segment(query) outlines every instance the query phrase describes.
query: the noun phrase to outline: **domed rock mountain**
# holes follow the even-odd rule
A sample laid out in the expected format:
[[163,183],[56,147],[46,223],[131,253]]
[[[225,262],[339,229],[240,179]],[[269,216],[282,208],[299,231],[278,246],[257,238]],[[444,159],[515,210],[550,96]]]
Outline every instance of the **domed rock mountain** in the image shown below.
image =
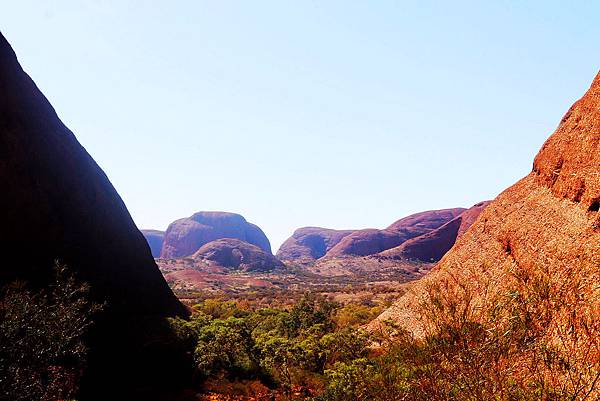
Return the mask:
[[327,253],[326,257],[361,256],[373,255],[378,253],[395,247],[410,239],[427,233],[441,226],[454,218],[466,209],[460,208],[455,208],[422,212],[408,216],[397,221],[392,224],[384,230],[368,229],[356,231],[350,235],[346,236]]
[[388,258],[408,260],[416,260],[426,262],[437,262],[450,250],[458,238],[472,225],[479,215],[490,202],[486,201],[477,204],[461,213],[456,217],[439,227],[423,235],[409,239],[398,246],[379,253],[378,255]]
[[212,241],[199,248],[192,256],[193,259],[213,262],[218,266],[222,266],[247,272],[258,271],[268,271],[276,268],[280,268],[285,265],[271,254],[258,247],[247,242],[231,238],[225,238]]
[[190,258],[198,262],[206,262],[197,264],[196,268],[215,266],[223,267],[232,270],[251,271],[267,271],[285,266],[271,252],[270,242],[262,230],[257,226],[246,221],[244,217],[236,213],[203,211],[194,214],[190,217],[177,220],[170,224],[163,237],[159,238],[161,232],[156,230],[144,230],[144,235],[153,249],[157,249],[159,241],[161,246],[160,252],[153,252],[154,256],[163,259],[171,259]]
[[204,211],[196,213],[190,217],[177,220],[170,224],[166,232],[160,256],[164,258],[177,258],[191,255],[204,245],[215,240],[225,238],[235,238],[258,247],[267,253],[271,253],[270,242],[262,230],[257,226],[248,222],[239,214],[224,212],[208,212]]
[[310,263],[324,256],[345,237],[353,233],[355,230],[338,230],[315,227],[304,227],[296,230],[291,237],[282,244],[277,253],[277,257],[285,261],[291,261],[299,263]]
[[489,202],[482,202],[469,209],[459,208],[436,210],[417,213],[398,220],[385,229],[337,230],[313,227],[307,227],[296,230],[292,236],[282,244],[277,254],[281,260],[304,264],[313,264],[319,261],[326,262],[330,259],[348,259],[371,256],[379,260],[383,259],[411,260],[421,262],[437,261],[451,248],[458,237],[463,234]]

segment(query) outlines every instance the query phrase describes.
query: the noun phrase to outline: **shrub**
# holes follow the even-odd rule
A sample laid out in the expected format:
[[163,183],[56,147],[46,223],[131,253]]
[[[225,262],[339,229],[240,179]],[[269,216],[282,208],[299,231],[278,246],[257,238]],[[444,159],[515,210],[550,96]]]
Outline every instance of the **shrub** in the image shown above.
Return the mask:
[[46,290],[34,292],[23,283],[13,283],[5,288],[0,306],[0,393],[6,400],[40,400],[69,399],[77,393],[78,380],[85,366],[87,350],[82,339],[92,322],[92,316],[102,307],[88,301],[88,286],[77,282],[64,266],[57,262],[55,266],[55,275],[53,283]]

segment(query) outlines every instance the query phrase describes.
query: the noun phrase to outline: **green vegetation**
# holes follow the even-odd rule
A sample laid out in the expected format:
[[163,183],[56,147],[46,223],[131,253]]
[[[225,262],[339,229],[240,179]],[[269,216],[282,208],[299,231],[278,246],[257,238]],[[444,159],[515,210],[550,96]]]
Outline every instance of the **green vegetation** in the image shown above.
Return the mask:
[[[582,284],[566,273],[562,279],[543,271],[525,273],[516,271],[509,285],[483,299],[465,285],[431,284],[420,312],[429,323],[423,338],[415,338],[390,322],[376,332],[363,330],[363,326],[374,319],[383,309],[366,298],[360,303],[338,304],[324,296],[308,293],[288,306],[277,300],[276,307],[265,307],[248,301],[206,298],[194,305],[192,319],[171,319],[170,323],[178,340],[182,341],[193,357],[194,378],[192,386],[216,389],[220,394],[252,395],[268,393],[263,399],[329,401],[563,400],[590,401],[598,399],[600,380],[600,325],[596,311],[589,308],[589,301],[576,289]],[[88,288],[76,282],[63,266],[57,265],[55,280],[46,290],[35,292],[24,284],[14,283],[3,290],[0,306],[0,399],[15,400],[71,399],[77,392],[78,381],[85,367],[86,351],[82,338],[92,322],[91,317],[100,307],[87,301]]]
[[372,401],[524,400],[596,400],[600,383],[598,356],[598,323],[593,314],[571,318],[565,327],[552,326],[549,322],[575,305],[586,303],[574,292],[567,294],[562,286],[560,290],[543,275],[529,277],[527,283],[519,282],[484,308],[479,308],[473,295],[463,285],[458,292],[449,292],[442,287],[430,287],[428,300],[422,307],[423,315],[432,323],[424,338],[416,339],[389,322],[386,328],[377,333],[361,330],[361,326],[370,321],[380,312],[378,307],[353,304],[341,306],[322,297],[308,294],[290,307],[253,309],[249,305],[233,301],[205,300],[194,307],[196,313],[192,321],[172,320],[178,333],[195,345],[195,366],[199,379],[242,384],[248,380],[258,380],[273,389],[282,400],[301,399],[319,401]]
[[90,303],[87,299],[88,289],[86,285],[77,283],[64,266],[57,263],[55,267],[55,277],[51,286],[45,291],[33,292],[23,283],[13,283],[3,290],[0,306],[0,399],[13,400],[42,400],[71,399],[77,390],[78,380],[85,365],[87,351],[82,338],[92,321],[91,316],[99,310],[101,306]]
[[194,357],[196,373],[203,380],[214,378],[228,381],[256,379],[272,387],[276,387],[281,393],[289,395],[294,388],[304,388],[312,390],[322,389],[327,371],[340,363],[348,363],[369,356],[370,338],[356,327],[366,323],[379,312],[379,308],[360,307],[356,305],[344,307],[329,301],[324,297],[307,294],[290,308],[264,308],[253,310],[246,305],[231,301],[206,300],[193,307],[196,313],[190,321],[173,319],[172,324],[179,337],[194,344]]

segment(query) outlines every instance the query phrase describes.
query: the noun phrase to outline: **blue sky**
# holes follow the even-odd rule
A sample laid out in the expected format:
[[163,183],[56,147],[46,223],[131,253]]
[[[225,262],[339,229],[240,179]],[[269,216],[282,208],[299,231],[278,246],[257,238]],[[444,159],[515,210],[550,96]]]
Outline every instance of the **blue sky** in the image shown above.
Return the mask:
[[275,248],[298,227],[312,225],[336,228],[384,227],[403,215],[422,210],[469,205],[493,197],[530,171],[533,157],[569,107],[587,88],[600,66],[600,7],[597,2],[489,2],[295,1],[43,1],[22,0],[0,2],[0,29],[12,44],[22,64],[119,191],[139,227],[165,229],[171,221],[200,210],[236,211],[263,228]]

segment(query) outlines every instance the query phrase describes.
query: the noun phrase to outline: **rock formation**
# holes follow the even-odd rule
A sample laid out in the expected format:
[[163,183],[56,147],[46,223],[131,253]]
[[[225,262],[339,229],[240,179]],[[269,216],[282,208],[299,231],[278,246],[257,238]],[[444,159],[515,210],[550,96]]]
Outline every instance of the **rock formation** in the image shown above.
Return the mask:
[[497,304],[504,294],[525,294],[540,288],[541,283],[548,286],[547,295],[559,291],[561,295],[555,302],[568,301],[565,306],[555,310],[544,326],[560,330],[566,326],[564,342],[581,341],[585,336],[574,338],[568,333],[593,333],[593,321],[597,323],[600,300],[598,289],[600,276],[600,73],[586,94],[572,106],[563,118],[554,134],[544,144],[535,159],[532,172],[499,195],[485,210],[427,277],[417,282],[409,292],[379,317],[379,322],[390,318],[416,335],[422,335],[427,331],[430,321],[417,306],[431,300],[431,288],[443,289],[444,297],[450,297],[474,319]]
[[141,230],[141,231],[149,245],[151,250],[152,256],[155,258],[159,258],[164,240],[165,232],[157,230],[148,229],[146,230]]
[[292,261],[300,263],[310,263],[322,257],[333,247],[346,236],[354,232],[353,230],[337,230],[315,227],[303,227],[295,231],[292,236],[285,241],[278,250],[277,257],[282,260]]
[[456,208],[452,209],[448,209],[429,211],[414,214],[399,220],[383,230],[372,229],[360,230],[356,231],[351,234],[346,236],[327,252],[327,257],[362,256],[372,255],[398,246],[409,239],[425,234],[434,230],[453,219],[466,209],[461,208]]
[[256,246],[241,240],[229,238],[224,238],[207,243],[194,253],[193,259],[208,261],[220,266],[233,270],[238,270],[248,272],[261,272],[270,271],[274,269],[284,267],[284,264],[271,254]]
[[158,334],[161,322],[168,316],[186,315],[186,311],[168,287],[152,258],[149,247],[132,220],[123,202],[103,172],[60,119],[48,101],[20,66],[15,54],[4,37],[0,35],[0,183],[3,192],[0,198],[1,225],[0,236],[3,258],[0,274],[0,286],[16,280],[25,280],[33,287],[44,288],[51,278],[54,261],[58,260],[70,267],[77,279],[89,283],[91,297],[98,302],[106,302],[106,307],[89,334],[88,342],[89,348],[88,368],[84,375],[82,399],[100,398],[105,392],[123,388],[151,387],[170,382],[171,373],[179,372],[177,366],[165,366],[174,359],[152,345],[152,337]]
[[438,228],[423,235],[407,240],[397,247],[379,253],[380,256],[396,259],[413,260],[427,262],[437,262],[450,250],[456,241],[475,221],[479,215],[489,203],[489,201],[481,202],[466,210],[450,221]]
[[270,254],[272,250],[268,239],[259,227],[246,221],[244,217],[238,214],[223,212],[198,212],[188,218],[179,219],[170,224],[166,232],[160,258],[176,258],[189,256],[193,254],[202,246],[214,240],[225,238],[232,238],[241,240],[258,247]]

